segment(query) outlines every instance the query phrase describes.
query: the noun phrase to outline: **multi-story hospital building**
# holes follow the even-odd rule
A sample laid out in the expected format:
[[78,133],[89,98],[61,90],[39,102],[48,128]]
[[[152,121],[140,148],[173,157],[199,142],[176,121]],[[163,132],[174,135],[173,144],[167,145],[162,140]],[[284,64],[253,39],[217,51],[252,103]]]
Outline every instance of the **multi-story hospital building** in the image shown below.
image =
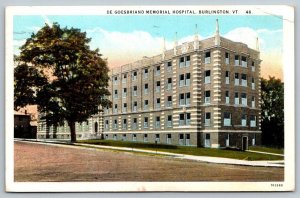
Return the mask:
[[[167,50],[163,47],[162,54],[151,57],[145,57],[141,60],[110,70],[111,78],[109,88],[111,94],[112,108],[105,108],[102,113],[93,116],[86,122],[76,124],[76,131],[79,139],[97,138],[102,137],[110,140],[143,142],[192,146],[199,146],[216,148],[227,147],[236,147],[246,149],[249,145],[260,144],[261,134],[261,119],[260,64],[260,54],[257,40],[256,49],[250,49],[246,44],[229,40],[220,36],[217,20],[215,36],[200,41],[196,33],[193,40],[179,45],[175,40],[173,49]],[[44,122],[40,121],[39,125],[38,138],[53,138],[66,139],[70,138],[70,133],[67,125],[58,128],[46,127]]]

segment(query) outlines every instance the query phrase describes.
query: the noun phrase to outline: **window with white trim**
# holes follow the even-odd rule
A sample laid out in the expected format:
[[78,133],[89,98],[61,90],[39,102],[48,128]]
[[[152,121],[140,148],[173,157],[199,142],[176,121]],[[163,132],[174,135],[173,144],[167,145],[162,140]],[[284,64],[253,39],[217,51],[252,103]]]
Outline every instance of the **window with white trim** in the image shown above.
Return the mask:
[[239,77],[239,73],[235,73],[235,84],[234,85],[238,86],[240,82]]
[[231,126],[231,113],[227,112],[224,112],[224,118],[223,122],[224,126]]
[[246,126],[247,124],[247,115],[246,114],[242,114],[241,123],[242,126]]
[[230,61],[229,53],[227,52],[225,52],[225,64],[228,65],[229,65]]
[[211,83],[211,70],[206,70],[205,73],[205,84],[207,84]]
[[205,115],[205,121],[204,119],[205,123],[206,128],[207,126],[211,126],[211,113],[210,112],[206,112]]
[[204,103],[206,104],[210,104],[211,100],[211,94],[210,90],[206,90],[208,91],[205,91],[205,99]]
[[211,63],[211,52],[209,51],[207,52],[205,52],[205,64],[207,64]]

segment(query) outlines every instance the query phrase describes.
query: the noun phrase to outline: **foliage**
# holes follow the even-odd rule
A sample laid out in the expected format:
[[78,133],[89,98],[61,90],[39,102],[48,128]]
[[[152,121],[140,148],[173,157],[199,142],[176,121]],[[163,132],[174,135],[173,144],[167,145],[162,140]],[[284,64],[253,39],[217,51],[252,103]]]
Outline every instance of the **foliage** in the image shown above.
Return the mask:
[[48,124],[58,125],[63,123],[64,120],[68,122],[71,130],[71,140],[76,142],[75,122],[82,122],[87,120],[90,116],[99,112],[99,106],[110,106],[110,101],[104,98],[110,93],[107,89],[108,85],[108,69],[106,61],[102,59],[98,49],[92,51],[88,44],[91,39],[86,37],[86,33],[74,28],[61,28],[56,22],[52,26],[46,25],[35,34],[34,33],[27,39],[25,44],[20,49],[20,55],[15,58],[15,62],[17,66],[15,70],[15,109],[22,107],[28,104],[37,104],[39,112],[43,114]]
[[262,78],[261,83],[261,89],[262,103],[261,107],[262,111],[262,144],[277,147],[284,147],[284,85],[281,80],[270,76],[268,80]]

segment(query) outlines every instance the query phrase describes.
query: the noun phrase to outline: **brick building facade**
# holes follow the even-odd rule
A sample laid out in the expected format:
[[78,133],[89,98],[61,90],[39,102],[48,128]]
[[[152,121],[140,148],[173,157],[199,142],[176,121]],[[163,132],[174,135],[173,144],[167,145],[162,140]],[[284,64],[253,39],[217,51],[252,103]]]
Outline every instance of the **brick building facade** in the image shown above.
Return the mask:
[[[218,148],[225,147],[234,147],[246,149],[249,145],[260,144],[261,135],[260,126],[260,102],[261,98],[260,87],[260,55],[257,42],[256,50],[251,49],[245,44],[229,40],[220,36],[217,20],[215,36],[200,41],[196,33],[193,41],[184,43],[180,46],[175,40],[173,49],[169,50],[163,49],[162,54],[152,57],[145,57],[141,60],[121,67],[112,69],[110,73],[111,78],[109,88],[112,95],[108,97],[112,102],[112,108],[104,110],[101,114],[92,116],[87,122],[76,124],[76,130],[79,138],[85,139],[102,137],[106,139],[169,144]],[[70,138],[70,133],[67,125],[55,129],[46,126],[41,120],[38,129],[40,138],[57,138],[66,139]]]

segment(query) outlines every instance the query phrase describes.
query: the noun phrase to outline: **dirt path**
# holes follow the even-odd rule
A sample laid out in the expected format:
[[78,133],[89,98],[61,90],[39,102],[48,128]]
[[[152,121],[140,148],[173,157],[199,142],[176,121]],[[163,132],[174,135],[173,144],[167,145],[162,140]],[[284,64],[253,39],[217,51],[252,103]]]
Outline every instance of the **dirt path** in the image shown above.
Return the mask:
[[153,156],[131,153],[120,152],[107,150],[83,149],[75,149],[56,146],[43,145],[21,142],[15,142],[14,146],[15,156],[15,181],[61,181],[65,182],[74,181],[283,181],[284,169],[282,168],[235,166],[237,165],[225,165],[188,161],[190,160],[181,160],[168,157]]

